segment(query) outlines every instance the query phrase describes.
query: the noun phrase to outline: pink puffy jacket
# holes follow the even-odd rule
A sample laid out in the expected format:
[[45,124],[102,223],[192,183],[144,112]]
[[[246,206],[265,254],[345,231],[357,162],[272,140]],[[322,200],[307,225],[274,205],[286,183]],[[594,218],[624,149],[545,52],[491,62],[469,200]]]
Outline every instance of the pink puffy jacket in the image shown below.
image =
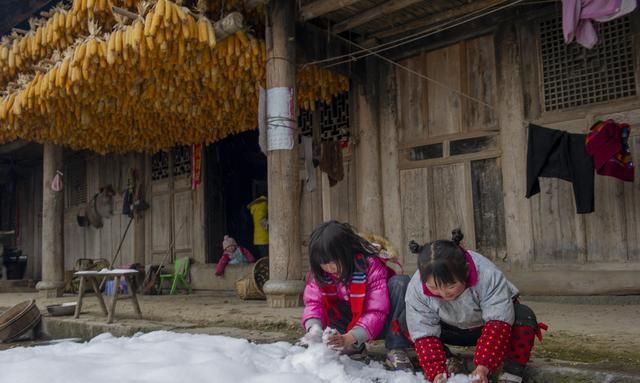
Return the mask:
[[[367,279],[365,300],[362,314],[355,326],[362,327],[369,334],[369,340],[375,339],[383,329],[386,318],[390,310],[390,301],[387,282],[394,274],[378,257],[372,256],[367,259],[368,263],[368,267],[366,273]],[[324,328],[328,325],[323,300],[322,293],[314,278],[310,276],[305,287],[303,296],[305,305],[302,316],[302,322],[303,326],[306,321],[313,318],[321,320]],[[339,283],[337,286],[337,298],[345,301],[349,301],[349,292],[345,284]]]

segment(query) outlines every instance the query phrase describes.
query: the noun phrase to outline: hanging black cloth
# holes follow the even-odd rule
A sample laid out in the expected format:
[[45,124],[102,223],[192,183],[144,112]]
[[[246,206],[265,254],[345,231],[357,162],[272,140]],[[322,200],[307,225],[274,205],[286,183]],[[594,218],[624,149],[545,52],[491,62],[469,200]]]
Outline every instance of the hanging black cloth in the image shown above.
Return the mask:
[[592,157],[588,155],[585,149],[585,134],[573,134],[563,131],[552,129],[530,124],[528,132],[527,173],[527,188],[526,197],[528,198],[540,192],[540,187],[538,177],[544,177],[557,178],[572,182],[577,212],[579,214],[590,213],[594,211],[594,167]]

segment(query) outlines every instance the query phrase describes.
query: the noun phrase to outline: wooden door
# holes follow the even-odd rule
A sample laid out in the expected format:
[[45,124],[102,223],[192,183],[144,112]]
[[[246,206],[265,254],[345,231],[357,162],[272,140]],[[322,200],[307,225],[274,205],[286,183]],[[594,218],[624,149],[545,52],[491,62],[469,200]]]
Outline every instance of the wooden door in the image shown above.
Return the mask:
[[155,264],[172,262],[178,256],[193,256],[193,239],[192,235],[193,223],[193,194],[191,188],[191,154],[190,147],[176,147],[169,152],[158,152],[150,158],[151,164],[150,222],[148,226],[149,242],[149,263]]

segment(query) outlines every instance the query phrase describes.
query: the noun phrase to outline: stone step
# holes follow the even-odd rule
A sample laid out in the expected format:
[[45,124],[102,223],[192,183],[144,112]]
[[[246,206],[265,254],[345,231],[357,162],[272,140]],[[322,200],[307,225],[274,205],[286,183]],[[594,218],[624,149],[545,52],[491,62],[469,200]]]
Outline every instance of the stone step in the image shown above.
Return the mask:
[[19,280],[0,280],[0,293],[7,293],[12,292],[10,293],[21,292],[37,292],[36,288],[35,290],[36,281],[29,279],[23,279]]

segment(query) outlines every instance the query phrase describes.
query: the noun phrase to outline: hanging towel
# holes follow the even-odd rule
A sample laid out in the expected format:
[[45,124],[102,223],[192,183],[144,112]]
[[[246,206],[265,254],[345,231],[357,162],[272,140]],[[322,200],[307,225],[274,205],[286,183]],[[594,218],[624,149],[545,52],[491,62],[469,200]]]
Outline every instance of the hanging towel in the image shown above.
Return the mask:
[[586,151],[584,143],[587,135],[581,134],[571,134],[567,132],[538,126],[530,123],[528,133],[527,172],[527,188],[526,197],[528,198],[540,192],[540,186],[538,177],[546,177],[557,178],[572,182],[576,206],[578,214],[590,213],[594,211],[594,168],[593,161]]
[[313,164],[313,138],[309,136],[302,136],[302,142],[304,151],[304,160],[306,175],[305,185],[308,192],[313,192],[316,188],[316,180],[317,180],[315,168]]
[[634,166],[628,144],[629,132],[629,125],[622,123],[618,124],[613,120],[597,121],[590,129],[590,133],[587,135],[585,143],[587,153],[593,157],[594,165],[596,170],[599,175],[610,176],[629,182],[634,182]]
[[563,0],[563,14],[562,19],[564,39],[567,44],[574,40],[578,43],[587,48],[592,48],[598,41],[597,33],[593,24],[593,20],[602,22],[611,20],[625,15],[633,11],[637,6],[637,0]]
[[320,166],[320,169],[328,175],[330,187],[332,187],[344,178],[344,173],[342,153],[339,142],[335,141],[326,141],[322,143]]

